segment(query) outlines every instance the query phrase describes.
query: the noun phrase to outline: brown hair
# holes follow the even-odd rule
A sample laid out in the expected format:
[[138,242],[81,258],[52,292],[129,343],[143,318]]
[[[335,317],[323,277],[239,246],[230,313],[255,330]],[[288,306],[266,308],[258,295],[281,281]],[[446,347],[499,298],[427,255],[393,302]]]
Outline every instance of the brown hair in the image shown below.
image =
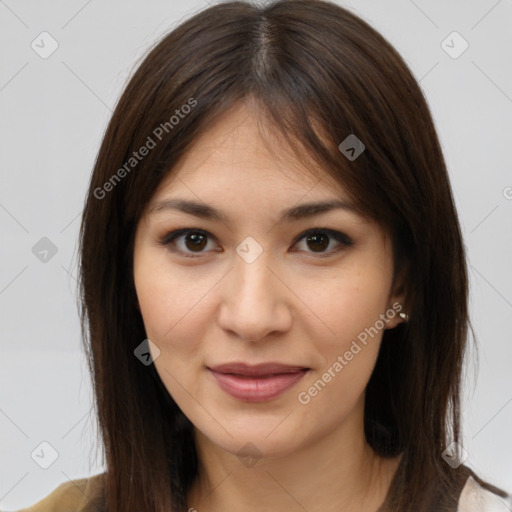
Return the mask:
[[[127,512],[185,510],[187,491],[196,474],[198,462],[190,423],[164,387],[153,365],[145,366],[134,356],[134,350],[146,337],[133,282],[133,248],[135,228],[154,191],[191,144],[215,117],[242,101],[251,101],[269,125],[275,127],[297,151],[304,151],[346,189],[365,214],[377,221],[392,235],[395,258],[395,277],[403,271],[408,321],[384,333],[377,363],[366,390],[365,432],[368,443],[382,456],[403,454],[383,509],[397,511],[455,510],[459,494],[468,476],[504,497],[505,493],[482,481],[464,464],[453,470],[441,457],[450,442],[460,442],[460,398],[462,365],[468,331],[468,280],[463,242],[443,155],[425,98],[408,67],[393,47],[366,22],[334,3],[320,0],[279,0],[260,8],[245,2],[227,2],[205,9],[178,26],[153,47],[131,78],[119,100],[105,134],[91,178],[80,233],[80,286],[82,331],[91,371],[107,469],[104,482],[106,510]],[[367,148],[358,158],[350,162],[337,147],[349,134],[355,134]]]

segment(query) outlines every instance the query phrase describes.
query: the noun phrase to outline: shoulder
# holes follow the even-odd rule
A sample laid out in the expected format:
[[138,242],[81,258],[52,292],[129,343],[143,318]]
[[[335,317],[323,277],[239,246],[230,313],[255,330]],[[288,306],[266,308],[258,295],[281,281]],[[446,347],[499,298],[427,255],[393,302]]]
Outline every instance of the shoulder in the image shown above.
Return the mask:
[[512,499],[509,493],[508,498],[503,498],[481,486],[474,478],[470,476],[467,481],[463,489],[459,500],[457,512],[510,512],[512,505]]
[[85,478],[71,480],[63,483],[57,487],[46,497],[31,506],[21,509],[15,512],[87,512],[90,510],[97,512],[103,508],[101,505],[103,497],[103,481],[104,473]]

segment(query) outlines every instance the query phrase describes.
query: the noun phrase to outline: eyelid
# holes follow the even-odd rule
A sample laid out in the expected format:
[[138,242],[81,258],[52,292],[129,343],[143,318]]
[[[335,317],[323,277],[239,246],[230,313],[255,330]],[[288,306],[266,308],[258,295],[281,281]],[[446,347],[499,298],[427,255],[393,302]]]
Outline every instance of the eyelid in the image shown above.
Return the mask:
[[203,229],[197,228],[181,228],[167,233],[161,240],[158,240],[158,244],[165,247],[169,248],[172,252],[177,253],[189,258],[197,258],[206,253],[206,251],[197,252],[197,253],[190,252],[186,252],[179,249],[170,249],[170,245],[177,239],[186,234],[191,233],[198,233],[204,235],[213,240],[216,240],[215,236]]
[[341,244],[348,246],[353,245],[353,241],[347,235],[342,232],[335,230],[327,228],[323,228],[311,228],[302,232],[294,241],[293,244],[294,245],[301,240],[306,237],[314,234],[326,234],[333,238]]
[[195,232],[206,235],[211,238],[216,239],[213,235],[207,231],[203,229],[197,228],[183,228],[168,232],[163,238],[163,239],[159,241],[162,245],[166,245],[180,236],[186,234],[190,232]]
[[[354,243],[351,238],[342,232],[328,228],[316,227],[301,232],[293,241],[292,246],[295,246],[298,242],[307,237],[316,234],[325,234],[337,241],[339,245],[335,248],[324,252],[304,251],[296,251],[299,252],[305,252],[309,255],[316,255],[316,257],[327,257],[336,253],[343,247],[352,247]],[[217,241],[216,237],[206,230],[198,228],[186,227],[169,232],[160,240],[158,240],[158,244],[162,246],[170,246],[173,241],[189,233],[197,233],[202,234],[213,240]],[[197,258],[210,251],[200,251],[196,253],[192,252],[186,252],[179,249],[169,249],[173,252],[178,253],[186,257],[193,258]]]

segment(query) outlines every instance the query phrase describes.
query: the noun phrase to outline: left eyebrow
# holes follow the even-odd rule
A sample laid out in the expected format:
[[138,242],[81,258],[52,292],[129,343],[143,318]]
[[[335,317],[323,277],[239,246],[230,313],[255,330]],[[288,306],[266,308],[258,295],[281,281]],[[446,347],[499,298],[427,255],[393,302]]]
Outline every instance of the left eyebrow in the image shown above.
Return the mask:
[[[291,222],[325,213],[335,209],[340,209],[359,214],[358,209],[351,203],[341,200],[330,200],[318,202],[305,203],[286,209],[282,211],[280,221],[286,221]],[[218,220],[224,222],[227,220],[225,213],[218,209],[206,204],[184,199],[166,199],[156,203],[150,207],[149,212],[151,214],[168,209],[181,211],[201,218]]]
[[280,220],[294,221],[328,212],[335,209],[340,209],[358,214],[358,209],[351,203],[341,200],[331,200],[312,203],[306,203],[286,209],[282,212],[282,216]]

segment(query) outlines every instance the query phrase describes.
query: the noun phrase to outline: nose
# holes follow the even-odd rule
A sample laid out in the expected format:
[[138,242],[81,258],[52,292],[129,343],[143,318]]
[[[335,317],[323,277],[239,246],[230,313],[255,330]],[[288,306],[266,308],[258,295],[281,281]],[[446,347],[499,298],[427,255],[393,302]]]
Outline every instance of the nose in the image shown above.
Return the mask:
[[243,258],[236,256],[234,267],[225,279],[218,322],[223,329],[246,341],[257,341],[265,339],[271,334],[283,333],[290,328],[292,319],[290,308],[287,300],[292,295],[284,283],[284,279],[272,268],[265,252],[254,261],[248,264]]

